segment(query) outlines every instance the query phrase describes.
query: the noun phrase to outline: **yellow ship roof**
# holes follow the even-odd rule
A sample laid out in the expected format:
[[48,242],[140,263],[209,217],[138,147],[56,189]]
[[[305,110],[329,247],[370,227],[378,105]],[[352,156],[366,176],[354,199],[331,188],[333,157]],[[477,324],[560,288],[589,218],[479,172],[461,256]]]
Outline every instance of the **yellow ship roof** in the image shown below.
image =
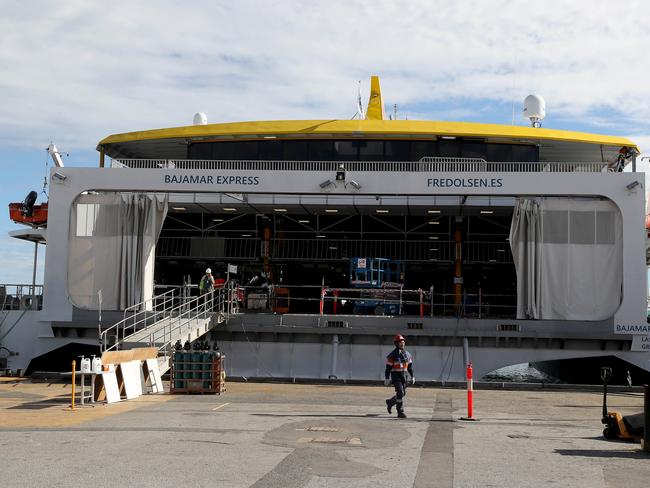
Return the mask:
[[111,135],[99,142],[100,147],[115,143],[174,138],[185,138],[194,139],[230,136],[234,137],[259,138],[271,135],[279,138],[301,136],[363,136],[371,138],[375,136],[391,136],[428,139],[432,136],[445,136],[495,138],[520,138],[539,141],[546,140],[568,141],[598,144],[627,146],[636,149],[636,144],[623,137],[533,127],[461,122],[400,120],[295,120],[291,121],[260,121],[197,125],[141,131]]
[[[186,147],[188,142],[198,142],[228,140],[262,140],[270,138],[285,139],[357,138],[366,139],[417,139],[430,140],[442,137],[456,137],[475,138],[490,142],[539,144],[550,149],[555,146],[558,151],[575,152],[579,147],[596,156],[599,148],[611,153],[625,146],[638,152],[636,144],[623,137],[532,127],[462,122],[399,120],[363,120],[308,120],[243,122],[197,125],[141,131],[110,135],[99,142],[97,150],[104,150],[105,154],[112,157],[153,158],[184,158],[185,154],[179,147]],[[584,160],[584,154],[577,159],[565,154],[559,159],[568,160]],[[560,154],[551,156],[554,160]],[[594,145],[588,148],[584,145]]]

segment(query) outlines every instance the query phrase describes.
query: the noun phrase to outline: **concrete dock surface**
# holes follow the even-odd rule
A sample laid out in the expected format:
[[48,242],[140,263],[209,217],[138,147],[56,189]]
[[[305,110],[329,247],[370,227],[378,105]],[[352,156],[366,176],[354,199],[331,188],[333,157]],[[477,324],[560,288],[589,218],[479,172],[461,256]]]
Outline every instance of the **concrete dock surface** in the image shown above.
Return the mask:
[[[407,420],[388,415],[384,401],[393,390],[382,386],[228,383],[225,394],[196,396],[149,395],[111,405],[80,406],[71,412],[69,383],[0,382],[0,478],[2,487],[235,487],[319,488],[324,487],[417,487],[650,487],[650,453],[642,452],[638,443],[605,440],[602,435],[600,392],[535,389],[528,391],[482,390],[474,391],[474,422],[459,420],[467,414],[465,390],[410,386],[406,400]],[[627,414],[643,411],[643,394],[635,390],[608,394],[609,408]]]

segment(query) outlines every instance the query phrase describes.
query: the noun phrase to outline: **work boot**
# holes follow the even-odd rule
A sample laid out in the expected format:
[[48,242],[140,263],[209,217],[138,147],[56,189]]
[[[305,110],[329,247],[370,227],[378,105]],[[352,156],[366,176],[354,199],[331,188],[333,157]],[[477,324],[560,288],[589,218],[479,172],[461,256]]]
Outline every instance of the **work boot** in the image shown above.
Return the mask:
[[392,414],[392,409],[395,404],[395,401],[392,399],[387,399],[386,402],[387,410],[389,414]]
[[404,411],[398,411],[397,413],[397,417],[400,418],[407,418],[406,413],[405,415]]

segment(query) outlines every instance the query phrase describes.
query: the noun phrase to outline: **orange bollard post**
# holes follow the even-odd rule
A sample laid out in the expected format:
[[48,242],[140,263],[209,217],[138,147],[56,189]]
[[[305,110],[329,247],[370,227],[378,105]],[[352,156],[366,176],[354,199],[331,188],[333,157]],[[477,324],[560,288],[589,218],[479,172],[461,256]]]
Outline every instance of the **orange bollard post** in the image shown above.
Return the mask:
[[333,302],[333,314],[337,315],[337,305],[338,301],[339,291],[340,290],[336,289],[334,290],[333,291],[333,297],[334,295]]
[[466,372],[467,384],[467,406],[468,412],[467,417],[461,417],[461,419],[459,420],[472,421],[478,420],[473,417],[473,371],[472,364],[470,361],[467,366]]
[[473,418],[473,371],[471,361],[467,367],[467,394],[468,414],[468,418],[471,419]]
[[326,292],[325,288],[322,288],[321,292],[320,303],[320,315],[323,315],[324,313],[324,300]]

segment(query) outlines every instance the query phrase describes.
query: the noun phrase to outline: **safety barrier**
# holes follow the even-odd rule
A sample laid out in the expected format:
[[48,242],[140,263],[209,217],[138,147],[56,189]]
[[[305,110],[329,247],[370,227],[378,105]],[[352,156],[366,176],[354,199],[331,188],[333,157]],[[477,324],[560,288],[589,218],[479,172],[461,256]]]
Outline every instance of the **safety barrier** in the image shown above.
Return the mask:
[[426,157],[418,161],[293,161],[271,160],[201,160],[179,159],[138,159],[120,158],[111,160],[111,168],[156,169],[187,169],[210,170],[226,169],[230,170],[324,172],[336,172],[342,165],[346,171],[363,172],[526,172],[607,172],[608,162],[573,162],[569,161],[545,162],[518,161],[514,162],[488,162],[478,159]]
[[0,284],[0,310],[40,310],[42,307],[43,285],[19,284]]
[[456,303],[457,297],[454,293],[435,293],[432,287],[428,289],[380,288],[364,288],[324,287],[316,285],[272,285],[263,287],[238,286],[234,299],[243,312],[270,311],[278,314],[291,313],[299,313],[327,315],[402,315],[426,317],[451,316],[474,318],[514,318],[516,314],[516,295],[503,293],[485,294],[480,287],[475,293],[464,292],[460,297],[460,303]]
[[198,296],[191,296],[190,288],[186,286],[173,288],[161,294],[127,308],[124,312],[124,318],[118,322],[108,327],[99,329],[100,345],[102,352],[120,349],[127,339],[137,333],[139,341],[158,347],[161,352],[167,354],[171,347],[171,342],[180,334],[189,329],[192,323],[198,319],[207,319],[219,313],[224,321],[234,312],[235,297],[234,285],[230,284],[227,288],[218,289]]

